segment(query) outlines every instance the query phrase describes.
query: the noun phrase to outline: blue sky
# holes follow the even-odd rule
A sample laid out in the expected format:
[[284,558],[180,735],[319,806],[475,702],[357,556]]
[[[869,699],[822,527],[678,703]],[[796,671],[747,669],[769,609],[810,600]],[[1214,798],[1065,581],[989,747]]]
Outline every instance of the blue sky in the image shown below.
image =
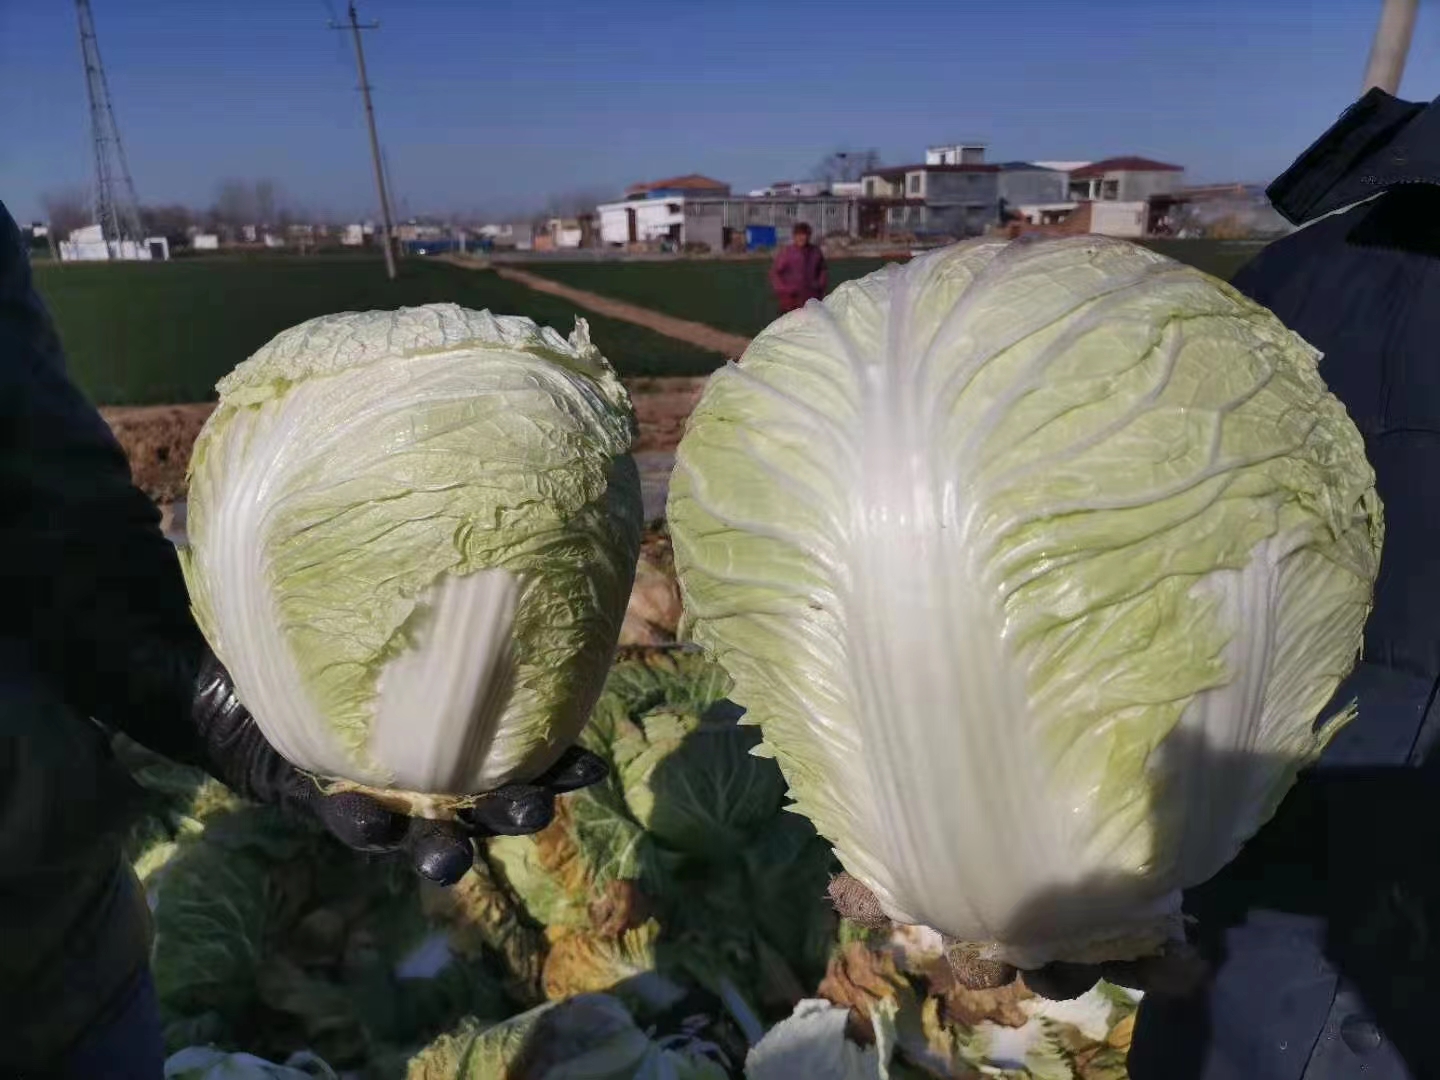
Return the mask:
[[[914,160],[927,144],[966,137],[988,140],[993,158],[1094,158],[1132,152],[1185,164],[1195,180],[1266,180],[1280,170],[1356,96],[1380,0],[1257,3],[1252,0],[998,0],[828,0],[636,0],[621,5],[575,0],[363,0],[360,16],[383,22],[366,40],[381,136],[402,211],[511,213],[539,204],[551,193],[616,190],[635,180],[697,170],[745,187],[804,175],[831,149],[875,147],[889,164]],[[348,37],[325,28],[343,0],[92,0],[120,125],[142,202],[209,204],[224,177],[272,178],[303,207],[353,216],[375,205]],[[0,0],[0,196],[22,220],[38,215],[42,191],[85,183],[90,175],[86,109],[72,5],[61,0]],[[1440,92],[1440,4],[1424,4],[1401,96],[1428,100]]]

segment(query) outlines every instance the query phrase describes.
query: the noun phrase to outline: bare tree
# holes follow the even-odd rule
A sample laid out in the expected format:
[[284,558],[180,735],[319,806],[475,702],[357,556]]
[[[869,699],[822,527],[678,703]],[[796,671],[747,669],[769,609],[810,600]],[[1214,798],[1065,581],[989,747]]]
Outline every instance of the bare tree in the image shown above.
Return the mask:
[[280,198],[275,181],[268,179],[261,179],[254,183],[253,193],[254,205],[259,224],[268,225],[279,224],[277,216]]
[[859,151],[836,151],[823,158],[813,171],[813,179],[834,183],[858,181],[866,174],[874,171],[881,167],[881,159],[877,151],[872,149]]
[[78,188],[68,188],[43,194],[41,201],[48,225],[57,242],[66,238],[71,232],[92,222],[93,214],[84,191]]
[[613,200],[613,193],[606,189],[596,188],[579,188],[552,194],[547,198],[538,216],[544,218],[558,218],[574,217],[583,213],[593,213],[598,205]]
[[196,223],[196,213],[188,207],[177,204],[149,207],[141,207],[140,213],[142,222],[147,235],[162,236],[166,237],[172,249],[188,242],[188,229]]
[[247,224],[254,224],[256,220],[256,205],[253,188],[245,181],[231,179],[223,181],[218,187],[216,200],[211,214],[216,224],[234,229]]

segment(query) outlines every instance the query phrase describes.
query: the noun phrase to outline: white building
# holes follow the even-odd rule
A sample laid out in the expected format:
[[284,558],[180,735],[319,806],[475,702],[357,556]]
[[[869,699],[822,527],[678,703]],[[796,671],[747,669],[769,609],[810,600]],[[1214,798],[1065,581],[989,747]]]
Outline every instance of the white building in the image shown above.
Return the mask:
[[744,239],[749,228],[774,229],[776,242],[786,242],[795,224],[808,223],[817,241],[831,235],[859,235],[859,199],[830,196],[796,197],[702,196],[674,196],[663,200],[631,200],[598,207],[600,241],[603,245],[620,246],[637,242],[669,241],[678,245],[703,244],[716,251],[725,250]]
[[217,234],[209,233],[195,233],[191,239],[191,245],[194,250],[199,251],[205,250],[209,251],[218,250],[219,246],[219,238]]
[[984,143],[959,143],[948,145],[928,147],[925,156],[925,165],[970,165],[984,163],[986,147]]
[[1097,235],[1127,238],[1138,238],[1146,235],[1150,203],[1143,201],[1112,202],[1096,201],[1090,205],[1090,232]]
[[583,230],[579,221],[575,219],[562,219],[556,218],[548,220],[546,228],[554,248],[559,249],[577,249],[581,246],[583,237]]
[[531,223],[489,223],[481,226],[477,231],[483,242],[487,240],[491,247],[501,249],[512,248],[516,250],[533,250],[535,229]]
[[142,244],[131,241],[107,243],[99,224],[84,227],[71,232],[68,238],[59,244],[60,258],[64,261],[107,261],[111,259],[130,261],[168,260],[170,256],[168,241],[165,237],[148,237]]
[[355,247],[362,246],[365,241],[365,230],[363,225],[359,223],[352,223],[345,226],[341,236],[341,245]]
[[831,185],[825,181],[804,181],[800,182],[780,181],[763,188],[749,191],[749,197],[813,197],[831,193]]
[[601,242],[607,245],[622,245],[633,242],[650,242],[665,239],[681,240],[684,224],[686,199],[683,195],[663,200],[628,200],[623,202],[601,205],[597,209]]

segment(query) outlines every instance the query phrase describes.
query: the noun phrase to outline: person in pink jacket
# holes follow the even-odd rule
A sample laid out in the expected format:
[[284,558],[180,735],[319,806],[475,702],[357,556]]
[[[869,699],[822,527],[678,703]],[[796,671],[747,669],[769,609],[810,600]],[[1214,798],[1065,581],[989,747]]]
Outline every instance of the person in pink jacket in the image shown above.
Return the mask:
[[809,299],[822,299],[828,287],[828,273],[825,258],[820,249],[811,243],[812,231],[808,224],[801,222],[794,226],[791,245],[781,248],[776,257],[770,273],[770,280],[781,314],[801,308]]

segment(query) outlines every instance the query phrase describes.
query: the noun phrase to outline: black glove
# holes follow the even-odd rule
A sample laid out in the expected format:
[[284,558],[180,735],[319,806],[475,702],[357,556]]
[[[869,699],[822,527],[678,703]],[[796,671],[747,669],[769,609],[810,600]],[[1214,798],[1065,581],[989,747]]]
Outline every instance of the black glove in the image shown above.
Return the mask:
[[1156,956],[1131,961],[1086,965],[1059,962],[1021,973],[1027,987],[1040,996],[1052,1000],[1065,1000],[1081,996],[1102,980],[1158,997],[1184,998],[1196,993],[1211,979],[1212,971],[1198,951],[1186,943],[1175,942],[1168,945]]
[[458,820],[443,821],[414,818],[392,812],[361,792],[323,795],[313,779],[287,762],[271,747],[235,693],[230,675],[208,650],[196,682],[191,718],[201,741],[202,766],[240,795],[293,812],[310,814],[343,843],[360,852],[404,852],[420,875],[442,884],[454,884],[470,869],[473,861],[472,838],[494,835],[520,835],[540,831],[553,819],[555,795],[594,784],[605,777],[608,768],[601,758],[578,747],[570,748],[546,774],[529,784],[510,784],[482,797],[473,809],[462,811]]

